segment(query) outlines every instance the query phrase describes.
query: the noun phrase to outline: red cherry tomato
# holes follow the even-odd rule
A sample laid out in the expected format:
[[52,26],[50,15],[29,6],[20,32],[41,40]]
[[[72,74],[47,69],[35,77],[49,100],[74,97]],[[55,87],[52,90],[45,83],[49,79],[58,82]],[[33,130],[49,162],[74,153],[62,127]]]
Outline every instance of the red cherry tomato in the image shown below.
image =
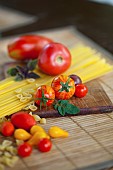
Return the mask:
[[44,106],[50,106],[54,101],[55,97],[55,93],[53,89],[51,89],[53,88],[47,85],[43,85],[38,87],[36,92],[34,96],[35,100],[35,102],[37,105]]
[[22,157],[26,157],[30,156],[32,152],[32,148],[31,145],[26,142],[24,144],[23,142],[20,146],[19,144],[17,151],[18,149],[18,155]]
[[74,95],[75,89],[75,85],[74,80],[69,77],[64,75],[60,75],[60,76],[55,77],[52,82],[51,85],[55,92],[55,97],[58,99],[66,100],[70,98]]
[[38,150],[42,152],[46,152],[50,151],[52,147],[52,143],[50,139],[44,138],[39,141],[37,146]]
[[88,88],[83,84],[79,84],[75,86],[75,91],[74,95],[77,97],[81,98],[85,96],[86,96],[87,92],[88,92]]
[[12,136],[14,132],[14,127],[12,123],[8,121],[4,122],[3,122],[1,126],[1,133],[5,136]]
[[8,52],[10,57],[16,60],[25,60],[34,59],[38,58],[39,54],[45,45],[46,45],[51,42],[53,42],[52,40],[46,37],[41,36],[37,35],[23,35],[25,36],[21,36],[16,39],[8,45]]
[[70,67],[71,63],[71,55],[69,51],[63,44],[57,43],[50,43],[44,47],[40,54],[38,58],[38,65],[41,71],[45,73],[53,76],[56,75],[63,73],[65,71]]

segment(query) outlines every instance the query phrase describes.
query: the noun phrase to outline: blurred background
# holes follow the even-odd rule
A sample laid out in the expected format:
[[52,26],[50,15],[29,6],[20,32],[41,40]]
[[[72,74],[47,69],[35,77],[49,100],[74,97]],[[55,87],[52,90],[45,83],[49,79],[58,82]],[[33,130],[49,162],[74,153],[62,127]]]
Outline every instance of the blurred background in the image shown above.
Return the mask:
[[48,0],[47,1],[43,0],[0,0],[0,24],[1,38],[4,37],[31,32],[40,30],[44,30],[54,28],[64,27],[65,26],[72,25],[87,36],[89,37],[96,42],[109,51],[113,53],[113,18],[113,0],[94,0],[90,1],[86,0],[56,0],[58,1]]

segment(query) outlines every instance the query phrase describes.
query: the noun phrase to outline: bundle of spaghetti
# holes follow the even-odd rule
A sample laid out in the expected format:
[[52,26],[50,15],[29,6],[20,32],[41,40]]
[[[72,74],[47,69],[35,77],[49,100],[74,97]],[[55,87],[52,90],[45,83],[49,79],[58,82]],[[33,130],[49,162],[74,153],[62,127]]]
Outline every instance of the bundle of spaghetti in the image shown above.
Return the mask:
[[[33,102],[32,104],[33,98],[33,96],[38,86],[45,84],[47,85],[51,85],[51,83],[54,77],[52,76],[47,75],[38,70],[38,68],[36,72],[40,75],[40,78],[35,80],[34,82],[34,79],[23,80],[19,82],[14,82],[14,78],[10,77],[5,79],[0,82],[0,118],[14,113],[24,108],[31,102],[32,108],[33,106],[35,110],[35,106]],[[72,57],[72,63],[70,67],[64,74],[68,75],[73,74],[80,76],[83,82],[84,83],[96,78],[109,72],[113,70],[113,65],[109,64],[103,56],[95,50],[88,46],[81,44],[80,44],[76,46],[70,49],[70,50]]]

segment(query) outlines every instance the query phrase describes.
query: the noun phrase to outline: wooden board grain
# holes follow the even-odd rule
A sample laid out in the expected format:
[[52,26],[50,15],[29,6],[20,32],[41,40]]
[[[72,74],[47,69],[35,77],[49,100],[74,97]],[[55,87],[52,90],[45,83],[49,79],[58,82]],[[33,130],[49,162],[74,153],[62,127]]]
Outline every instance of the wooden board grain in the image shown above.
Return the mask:
[[[107,169],[113,166],[113,113],[109,113],[105,114],[95,114],[83,116],[73,116],[67,117],[51,118],[47,118],[47,124],[41,125],[48,133],[48,129],[55,124],[69,132],[69,137],[67,138],[56,139],[52,139],[53,146],[51,152],[45,153],[41,153],[36,149],[34,149],[32,154],[30,157],[22,159],[20,158],[16,166],[12,168],[6,168],[6,170],[19,170],[17,169],[26,170],[53,170],[51,169],[60,170],[58,169],[67,170],[92,170]],[[73,101],[76,105],[82,108],[85,107],[89,108],[90,107],[103,105],[102,106],[112,105],[113,99],[113,90],[112,86],[113,82],[112,78],[113,76],[113,72],[107,75],[100,78],[87,83],[88,88],[89,90],[88,94],[85,98],[81,99],[77,99]],[[54,33],[55,39],[61,39],[65,42],[70,39],[69,45],[74,41],[73,34],[71,34],[69,30],[64,31],[53,31]],[[7,58],[5,49],[6,45],[9,41],[9,39],[3,41],[4,47],[1,51],[1,55],[5,53],[5,58],[2,59],[3,63],[7,62]],[[48,32],[43,35],[50,35],[52,38],[51,32]],[[65,32],[64,33],[63,39],[62,39],[61,32]],[[0,141],[5,139],[7,138],[2,138]],[[99,53],[100,52],[104,53],[100,49]]]

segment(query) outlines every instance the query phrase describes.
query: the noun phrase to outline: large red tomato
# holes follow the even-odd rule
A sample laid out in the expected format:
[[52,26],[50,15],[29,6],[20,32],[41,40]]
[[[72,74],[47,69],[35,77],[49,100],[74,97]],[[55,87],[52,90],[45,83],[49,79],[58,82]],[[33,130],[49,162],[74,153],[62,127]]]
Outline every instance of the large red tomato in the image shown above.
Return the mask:
[[52,75],[57,75],[62,73],[68,69],[70,67],[71,63],[71,55],[68,49],[64,45],[59,43],[53,43],[55,42],[51,43],[50,43],[44,47],[40,54],[38,58],[38,65],[41,70],[42,71],[47,74]]
[[75,85],[74,80],[69,77],[64,75],[60,75],[60,76],[55,77],[53,80],[51,85],[55,92],[55,96],[57,99],[66,100],[70,98],[74,95],[75,91]]
[[16,60],[25,60],[34,59],[38,58],[39,54],[45,45],[46,45],[51,42],[53,42],[52,40],[46,37],[37,35],[23,35],[25,36],[21,36],[16,39],[8,45],[8,52],[10,57]]

